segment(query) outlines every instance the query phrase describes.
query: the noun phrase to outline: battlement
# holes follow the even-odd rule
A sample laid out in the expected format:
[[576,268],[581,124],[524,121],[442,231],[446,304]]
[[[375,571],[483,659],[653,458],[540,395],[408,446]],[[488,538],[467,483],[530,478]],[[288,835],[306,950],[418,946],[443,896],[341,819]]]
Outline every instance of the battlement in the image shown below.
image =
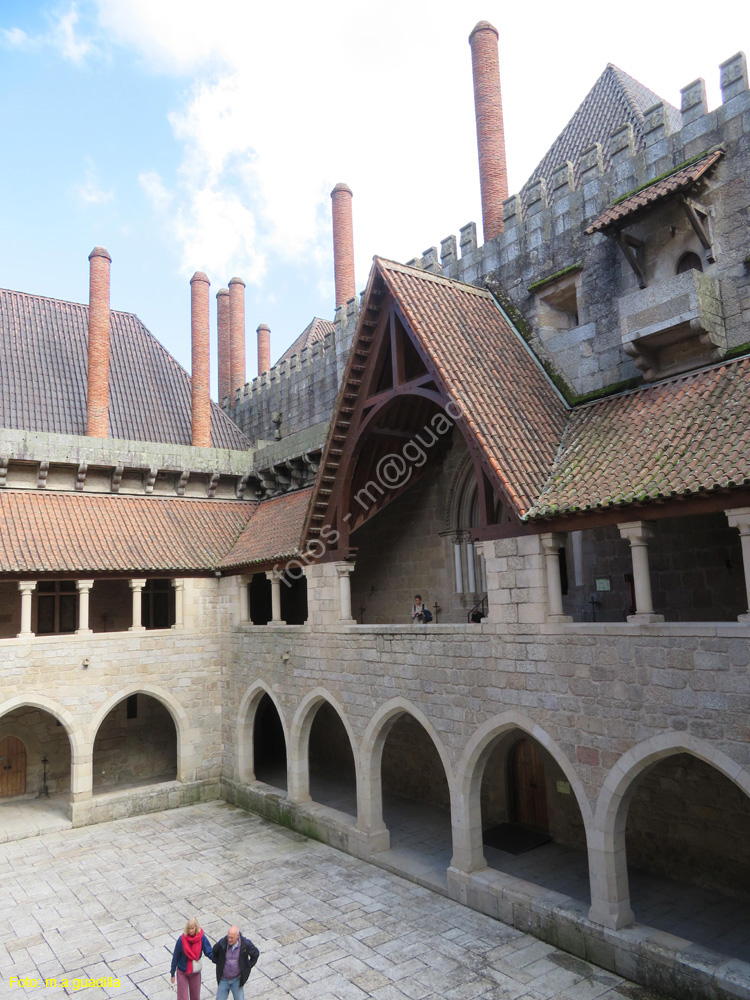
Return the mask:
[[281,360],[268,370],[245,384],[232,399],[225,397],[222,407],[252,441],[276,441],[315,425],[321,425],[329,419],[335,400],[359,314],[359,301],[355,297],[335,310],[334,330],[308,347],[304,347],[296,354]]
[[[649,283],[664,281],[675,253],[695,250],[720,287],[722,334],[711,336],[713,353],[704,360],[715,360],[746,341],[750,307],[747,268],[743,266],[750,248],[745,218],[750,198],[743,179],[750,168],[750,150],[746,138],[750,128],[750,95],[746,57],[741,51],[720,65],[722,104],[709,112],[702,78],[682,88],[680,113],[661,101],[646,110],[639,128],[627,121],[581,150],[576,160],[565,160],[503,201],[504,233],[478,247],[475,223],[462,227],[459,238],[451,234],[408,263],[468,283],[483,284],[493,275],[528,322],[530,343],[556,367],[575,397],[638,378],[651,363],[622,349],[617,302],[637,283],[614,241],[601,233],[585,234],[588,225],[610,207],[715,148],[726,152],[701,197],[712,248],[700,243],[681,212],[667,222],[668,208],[658,208],[659,226],[648,220],[635,229],[641,255],[645,255]],[[575,267],[581,273],[546,299],[535,285],[561,277]]]

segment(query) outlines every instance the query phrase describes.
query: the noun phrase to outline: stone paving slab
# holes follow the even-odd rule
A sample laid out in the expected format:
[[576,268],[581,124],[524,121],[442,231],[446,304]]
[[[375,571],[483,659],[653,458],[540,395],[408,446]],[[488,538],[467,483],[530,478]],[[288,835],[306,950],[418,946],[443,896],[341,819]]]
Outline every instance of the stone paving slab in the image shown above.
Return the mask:
[[[0,846],[0,1000],[27,997],[37,1000],[78,996],[87,1000],[174,1000],[168,974],[173,944],[188,916],[195,914],[213,942],[234,922],[259,946],[262,956],[246,987],[246,1000],[587,1000],[658,1000],[657,995],[401,878],[218,801],[85,828],[57,832]],[[75,988],[74,979],[118,978],[121,984]],[[209,966],[202,985],[201,1000],[215,997],[213,969]],[[36,980],[40,986],[11,984],[11,976]],[[68,980],[68,986],[45,986],[49,977]]]

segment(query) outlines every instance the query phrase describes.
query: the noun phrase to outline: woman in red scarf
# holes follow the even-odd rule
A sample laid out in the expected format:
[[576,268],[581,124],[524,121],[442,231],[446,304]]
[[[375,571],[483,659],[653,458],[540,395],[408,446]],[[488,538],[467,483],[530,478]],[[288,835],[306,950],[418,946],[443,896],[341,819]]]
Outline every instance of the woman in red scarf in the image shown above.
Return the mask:
[[184,932],[176,941],[171,964],[171,983],[175,984],[175,971],[177,978],[177,1000],[200,1000],[201,974],[200,970],[202,954],[210,960],[213,958],[211,945],[198,924],[197,918],[193,917],[188,920]]

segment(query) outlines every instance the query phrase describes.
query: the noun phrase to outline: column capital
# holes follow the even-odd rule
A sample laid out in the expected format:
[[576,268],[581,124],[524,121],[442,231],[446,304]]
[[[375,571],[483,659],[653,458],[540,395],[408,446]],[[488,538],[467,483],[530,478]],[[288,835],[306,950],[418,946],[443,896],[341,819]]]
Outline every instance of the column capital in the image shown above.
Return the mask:
[[730,527],[738,528],[741,534],[745,534],[750,533],[750,506],[745,508],[729,509],[724,511]]
[[266,579],[272,583],[276,582],[280,582],[280,579],[283,574],[274,569],[270,571],[265,571],[265,575]]
[[566,537],[566,533],[560,532],[550,532],[540,534],[540,539],[543,550],[545,554],[557,554],[559,549],[565,546]]
[[184,578],[172,578],[171,583],[175,590],[184,590],[185,581]]
[[336,562],[334,565],[336,572],[339,577],[347,576],[352,574],[355,568],[355,564],[351,562]]
[[92,578],[88,580],[77,580],[76,583],[77,589],[79,593],[84,592],[89,592],[92,588],[95,582]]
[[147,578],[133,578],[128,581],[129,582],[129,586],[132,591],[138,590],[142,590],[145,586],[147,582]]
[[646,545],[651,537],[653,537],[653,528],[648,522],[640,521],[634,521],[630,522],[620,523],[617,526],[621,536],[629,541],[633,545]]
[[35,580],[31,581],[28,580],[24,581],[18,581],[18,590],[23,594],[31,594],[35,589],[37,585],[37,581]]

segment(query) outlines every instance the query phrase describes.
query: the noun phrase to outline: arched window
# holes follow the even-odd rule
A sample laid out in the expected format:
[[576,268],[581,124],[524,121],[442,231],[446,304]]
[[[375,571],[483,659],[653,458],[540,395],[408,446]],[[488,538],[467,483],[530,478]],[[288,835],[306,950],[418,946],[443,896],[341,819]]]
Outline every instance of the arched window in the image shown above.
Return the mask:
[[703,266],[700,257],[694,252],[688,251],[679,258],[676,269],[676,274],[681,274],[691,270],[703,271]]

